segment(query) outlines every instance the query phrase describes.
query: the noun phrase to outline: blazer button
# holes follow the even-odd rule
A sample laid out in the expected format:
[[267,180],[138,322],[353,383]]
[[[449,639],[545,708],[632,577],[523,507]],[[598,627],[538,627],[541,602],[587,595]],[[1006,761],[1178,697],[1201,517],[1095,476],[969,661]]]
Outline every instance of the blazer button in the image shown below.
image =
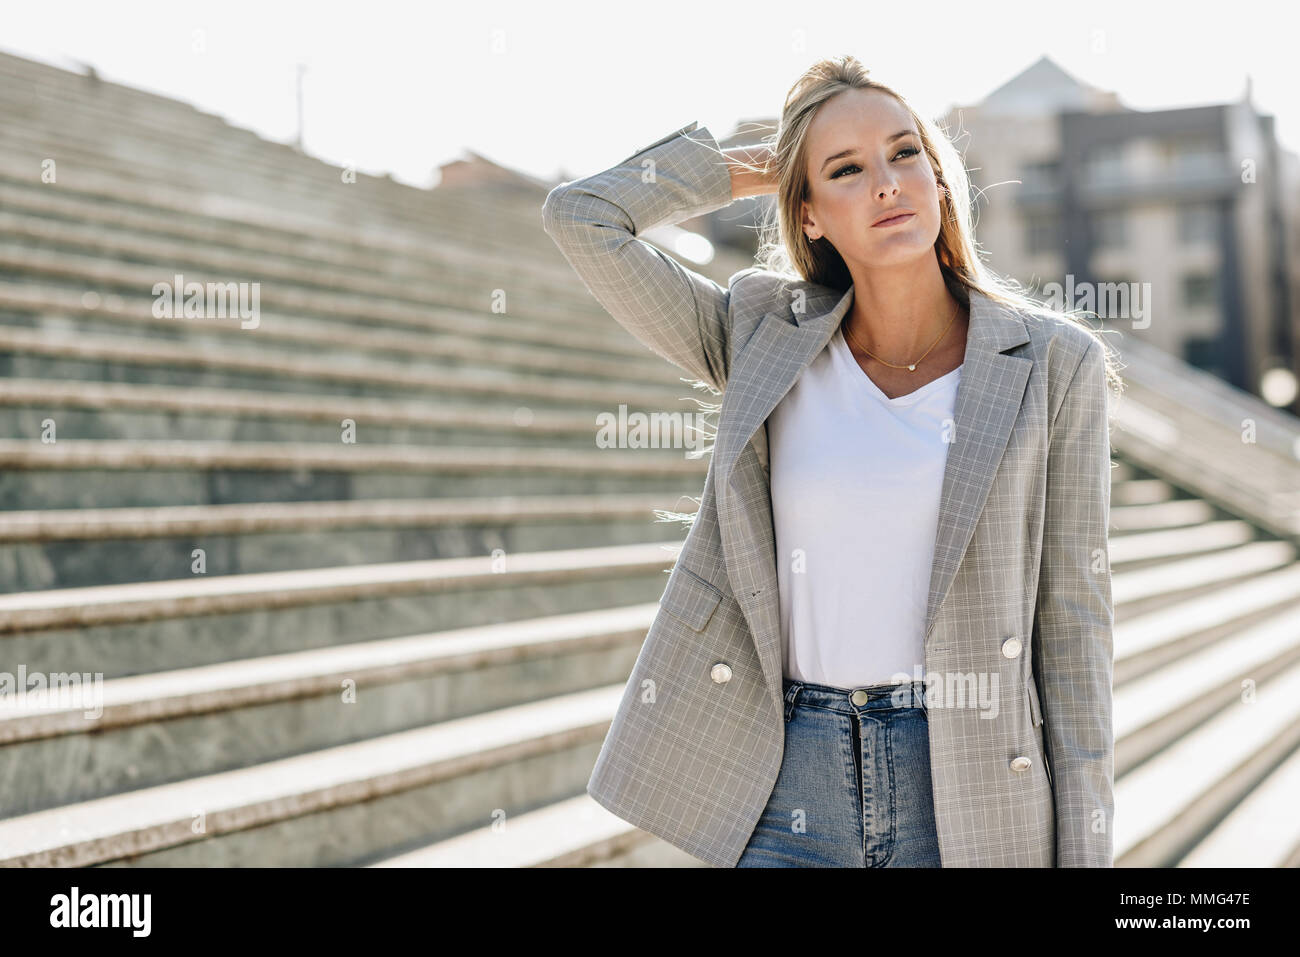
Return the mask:
[[732,670],[727,664],[719,662],[713,666],[710,673],[713,681],[720,684],[729,681],[732,676]]
[[1022,649],[1022,643],[1019,638],[1011,637],[1002,643],[1002,654],[1007,658],[1014,658],[1018,656]]
[[1010,768],[1016,771],[1022,771],[1030,767],[1032,762],[1029,757],[1019,756],[1010,761]]

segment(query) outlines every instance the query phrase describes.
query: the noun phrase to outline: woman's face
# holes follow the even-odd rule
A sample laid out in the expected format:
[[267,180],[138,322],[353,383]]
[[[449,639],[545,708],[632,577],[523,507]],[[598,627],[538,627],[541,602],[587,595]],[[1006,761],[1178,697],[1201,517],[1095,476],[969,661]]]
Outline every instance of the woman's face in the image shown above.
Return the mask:
[[[896,265],[932,251],[940,230],[940,191],[910,113],[894,98],[877,90],[848,90],[825,102],[813,119],[807,135],[806,166],[810,200],[804,202],[804,233],[815,239],[824,236],[847,262],[870,268]],[[911,217],[888,225],[873,225],[894,206],[910,210]]]

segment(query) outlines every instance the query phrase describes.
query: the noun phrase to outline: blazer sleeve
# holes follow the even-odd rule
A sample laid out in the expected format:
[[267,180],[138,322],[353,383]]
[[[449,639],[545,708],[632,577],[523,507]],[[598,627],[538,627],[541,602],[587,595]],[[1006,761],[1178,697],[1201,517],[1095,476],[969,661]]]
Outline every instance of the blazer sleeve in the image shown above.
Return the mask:
[[711,212],[732,203],[730,173],[713,135],[695,121],[637,151],[609,169],[553,188],[542,206],[543,226],[587,287],[611,316],[649,349],[718,391],[723,391],[729,370],[729,295],[739,277],[757,270],[755,266],[732,275],[727,288],[677,262],[674,258],[637,237],[649,230]]
[[1052,775],[1055,801],[1058,867],[1113,867],[1113,730],[1112,723],[1113,605],[1108,545],[1110,514],[1110,440],[1103,344],[1093,339],[1066,388],[1050,430],[1043,539],[1035,621],[1037,636],[1034,665],[1040,689],[1047,755]]

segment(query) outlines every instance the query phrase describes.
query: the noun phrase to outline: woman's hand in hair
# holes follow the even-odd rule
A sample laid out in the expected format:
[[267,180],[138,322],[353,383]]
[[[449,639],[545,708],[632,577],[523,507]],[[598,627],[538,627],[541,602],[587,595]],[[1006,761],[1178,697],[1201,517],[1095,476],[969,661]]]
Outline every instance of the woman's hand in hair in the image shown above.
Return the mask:
[[772,156],[772,148],[766,144],[759,145],[727,148],[722,151],[729,161],[733,200],[751,196],[773,194],[777,191],[777,183],[775,177],[767,168]]

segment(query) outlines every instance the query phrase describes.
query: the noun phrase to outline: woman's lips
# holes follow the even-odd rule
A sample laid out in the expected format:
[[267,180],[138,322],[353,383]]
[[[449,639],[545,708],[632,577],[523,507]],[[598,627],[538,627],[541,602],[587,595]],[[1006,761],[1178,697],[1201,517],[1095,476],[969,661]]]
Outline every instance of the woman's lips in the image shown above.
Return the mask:
[[915,214],[907,213],[875,224],[873,228],[882,228],[901,224],[913,218]]

